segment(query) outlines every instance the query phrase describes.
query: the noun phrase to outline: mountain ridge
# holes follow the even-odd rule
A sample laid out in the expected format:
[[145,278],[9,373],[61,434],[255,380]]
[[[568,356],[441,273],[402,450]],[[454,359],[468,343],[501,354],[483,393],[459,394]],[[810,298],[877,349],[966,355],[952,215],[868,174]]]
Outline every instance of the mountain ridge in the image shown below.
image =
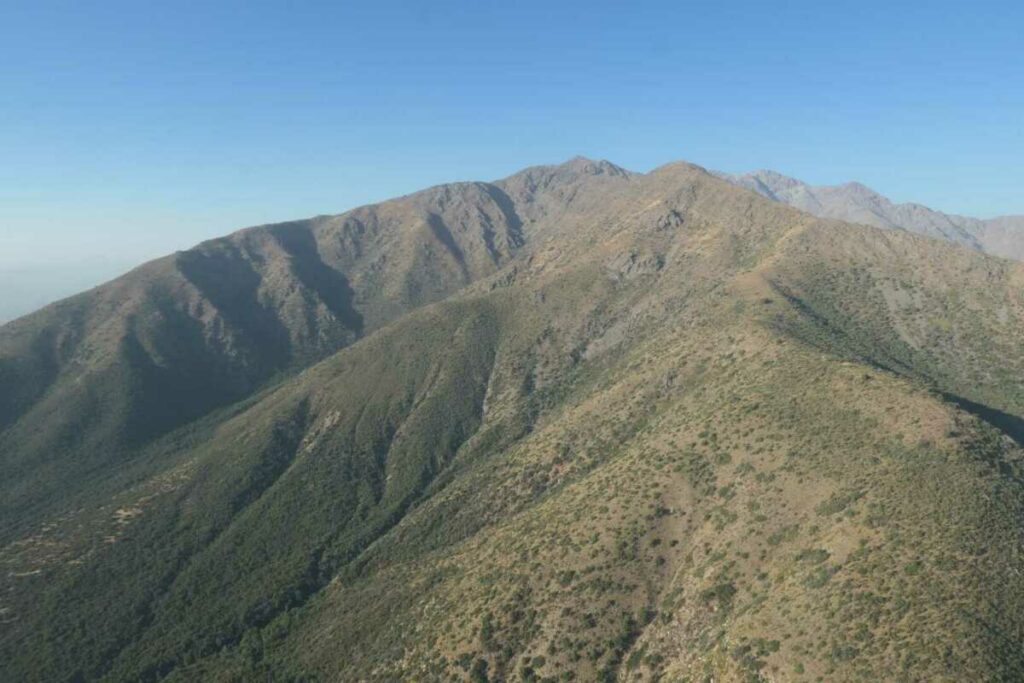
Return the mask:
[[[29,437],[61,422],[34,408],[0,430],[5,499],[38,500],[29,510],[2,509],[0,671],[9,679],[152,680],[498,680],[815,679],[1011,680],[1024,670],[1024,581],[1013,568],[1023,543],[1024,453],[1006,425],[1023,417],[1024,266],[914,234],[822,219],[723,182],[688,162],[633,175],[584,159],[570,167],[534,167],[495,184],[515,209],[516,222],[483,187],[463,186],[387,207],[322,222],[315,256],[307,248],[306,225],[258,231],[195,251],[200,287],[183,275],[158,286],[134,278],[88,303],[139,316],[138,298],[177,294],[174,306],[237,336],[224,364],[245,358],[243,340],[286,339],[289,349],[322,349],[214,408],[109,456],[105,432],[75,449],[39,449]],[[66,355],[58,381],[122,389],[129,400],[166,400],[165,385],[136,383],[131,345],[104,374],[78,374]],[[11,476],[49,462],[71,469],[82,456],[94,458],[87,482]],[[336,283],[316,274],[341,262],[362,331],[344,324]],[[167,345],[156,326],[136,338],[149,358]],[[260,325],[269,310],[290,334],[275,338]],[[401,312],[372,296],[403,294]],[[0,373],[25,361],[7,351]],[[309,329],[342,330],[334,337],[305,334]],[[68,314],[97,315],[78,302]]]
[[1024,259],[1024,216],[1002,216],[989,219],[980,219],[941,212],[914,202],[896,204],[881,194],[856,181],[833,185],[815,186],[771,170],[764,169],[742,174],[715,172],[716,176],[769,198],[810,212],[816,215],[892,229],[903,229],[960,244],[976,250],[1018,260]]
[[[32,409],[48,424],[49,435],[34,437],[36,457],[62,446],[73,432],[77,441],[88,441],[90,431],[99,432],[101,441],[138,431],[150,436],[173,428],[249,394],[278,373],[310,364],[414,308],[440,299],[495,270],[523,246],[523,220],[539,225],[552,218],[544,197],[554,194],[559,212],[581,178],[601,176],[625,179],[626,173],[610,164],[577,158],[560,165],[532,167],[497,183],[467,182],[441,185],[341,214],[247,228],[145,264],[118,279],[0,327],[0,381],[17,389],[0,397],[0,426],[11,425]],[[120,390],[106,392],[113,424],[82,427],[87,414],[60,406],[93,402],[81,396],[79,378],[66,376],[70,368],[117,377],[126,372],[129,386],[148,382],[160,386],[165,398],[154,404],[136,402]],[[500,183],[535,208],[522,218]],[[24,430],[39,432],[30,422]]]

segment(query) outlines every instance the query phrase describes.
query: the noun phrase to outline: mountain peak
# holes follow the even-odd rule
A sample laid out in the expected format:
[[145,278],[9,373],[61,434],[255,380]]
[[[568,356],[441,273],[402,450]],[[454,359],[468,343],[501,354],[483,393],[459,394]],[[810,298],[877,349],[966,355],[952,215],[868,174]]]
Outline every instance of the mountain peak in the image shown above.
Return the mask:
[[603,159],[592,159],[581,155],[577,155],[562,163],[556,166],[557,169],[587,175],[600,175],[607,174],[612,175],[627,176],[631,173],[623,168]]
[[803,181],[771,169],[759,169],[744,175],[747,177],[755,178],[764,182],[768,182],[773,184],[789,186],[800,185],[807,185]]

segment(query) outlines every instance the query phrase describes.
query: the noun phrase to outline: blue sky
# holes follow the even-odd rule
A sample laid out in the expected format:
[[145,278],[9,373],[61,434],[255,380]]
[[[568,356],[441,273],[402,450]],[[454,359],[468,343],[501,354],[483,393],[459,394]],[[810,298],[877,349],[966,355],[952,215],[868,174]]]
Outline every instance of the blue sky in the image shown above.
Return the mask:
[[530,164],[560,161],[576,154],[605,158],[641,172],[676,158],[731,172],[767,166],[818,184],[857,179],[894,198],[977,216],[1024,212],[1024,3],[946,2],[510,2],[53,2],[0,0],[0,272],[49,268],[57,264],[108,262],[116,268],[252,224],[333,212],[449,180],[497,178]]

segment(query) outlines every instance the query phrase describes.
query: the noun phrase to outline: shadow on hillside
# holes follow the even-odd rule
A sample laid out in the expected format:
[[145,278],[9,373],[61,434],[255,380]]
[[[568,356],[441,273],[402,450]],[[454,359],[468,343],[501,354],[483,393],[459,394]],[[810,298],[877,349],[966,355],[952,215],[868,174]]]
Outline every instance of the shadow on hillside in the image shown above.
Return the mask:
[[294,229],[294,224],[286,224],[282,226],[274,226],[269,230],[281,246],[292,258],[292,267],[296,276],[304,286],[316,294],[345,327],[357,336],[361,336],[364,328],[364,319],[354,306],[355,293],[345,275],[326,264],[321,257],[314,235],[307,229]]
[[945,399],[955,404],[962,409],[973,414],[1001,431],[1012,438],[1019,445],[1024,446],[1024,419],[991,407],[948,393],[943,394]]

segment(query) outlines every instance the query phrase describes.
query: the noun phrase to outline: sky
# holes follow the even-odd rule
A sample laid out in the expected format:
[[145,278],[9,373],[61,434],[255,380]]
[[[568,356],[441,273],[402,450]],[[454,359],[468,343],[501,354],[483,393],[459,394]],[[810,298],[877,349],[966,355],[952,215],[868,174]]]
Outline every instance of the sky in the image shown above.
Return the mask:
[[771,168],[819,185],[859,180],[897,201],[915,201],[949,212],[985,217],[1024,212],[1024,2],[687,2],[505,1],[359,2],[61,2],[0,0],[0,311],[15,298],[9,282],[45,282],[57,268],[78,287],[146,260],[249,225],[330,213],[447,181],[500,178],[528,165],[557,162],[582,153],[642,172],[679,158],[726,172]]

